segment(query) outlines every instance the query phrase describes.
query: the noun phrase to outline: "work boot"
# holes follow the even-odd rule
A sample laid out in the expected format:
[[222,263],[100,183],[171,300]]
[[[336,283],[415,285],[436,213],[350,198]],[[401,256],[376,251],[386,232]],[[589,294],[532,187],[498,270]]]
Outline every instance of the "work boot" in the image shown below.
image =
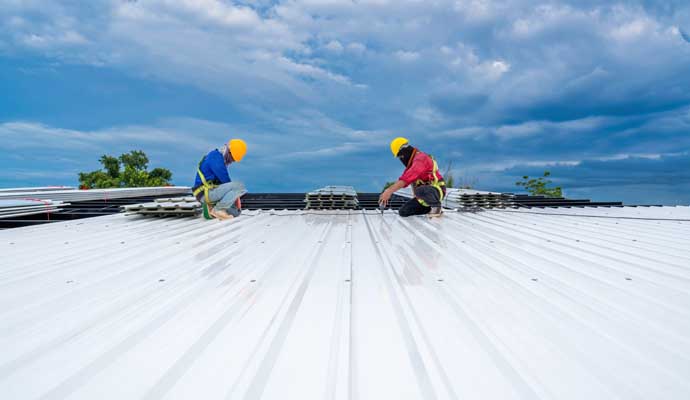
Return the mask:
[[225,210],[212,208],[214,209],[209,209],[209,214],[210,214],[217,219],[221,220],[226,220],[234,218],[232,215],[228,214]]
[[442,207],[438,206],[440,207],[431,207],[431,209],[429,213],[427,214],[429,218],[433,218],[442,216],[443,212]]

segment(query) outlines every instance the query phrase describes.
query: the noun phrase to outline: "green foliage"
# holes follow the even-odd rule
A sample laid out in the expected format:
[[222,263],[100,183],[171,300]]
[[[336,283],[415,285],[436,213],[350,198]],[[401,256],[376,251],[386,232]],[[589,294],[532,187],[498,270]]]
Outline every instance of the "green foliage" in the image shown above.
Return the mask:
[[383,192],[384,191],[397,182],[393,181],[389,181],[391,182],[386,182],[383,188]]
[[[149,172],[145,169],[148,167],[149,159],[143,151],[133,151],[123,154],[118,157],[104,155],[98,160],[104,168],[90,172],[83,172],[79,173],[79,177],[80,187],[85,189],[100,188],[141,187],[163,186],[169,185],[172,178],[172,173],[168,169],[160,168],[155,168]],[[124,166],[124,170],[120,169]]]
[[98,160],[104,167],[109,177],[113,178],[117,178],[120,173],[120,161],[115,157],[104,155]]
[[535,179],[528,176],[523,176],[522,181],[517,181],[515,185],[524,187],[526,191],[532,195],[542,195],[548,197],[562,197],[562,189],[560,186],[554,187],[547,187],[552,184],[551,180],[547,179],[550,175],[550,171],[545,171],[543,176]]
[[149,159],[143,151],[136,150],[129,153],[122,154],[119,158],[120,162],[125,166],[129,166],[138,171],[145,171],[148,165]]

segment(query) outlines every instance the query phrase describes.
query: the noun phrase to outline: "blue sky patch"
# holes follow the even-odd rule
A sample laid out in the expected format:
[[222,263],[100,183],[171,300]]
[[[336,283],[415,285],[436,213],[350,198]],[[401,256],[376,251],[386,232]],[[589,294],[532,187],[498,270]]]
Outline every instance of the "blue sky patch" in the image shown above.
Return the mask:
[[244,181],[250,191],[303,191],[329,184],[350,184],[364,191],[376,191],[400,174],[401,166],[388,152],[388,141],[402,135],[438,159],[443,171],[449,168],[459,181],[479,189],[516,191],[515,181],[523,174],[539,175],[547,168],[568,196],[653,204],[690,204],[690,102],[690,6],[685,2],[633,1],[615,5],[576,1],[544,2],[520,0],[498,2],[416,1],[230,1],[96,0],[85,6],[69,1],[39,2],[3,2],[0,12],[0,186],[76,184],[77,172],[98,168],[98,157],[138,149],[148,152],[153,166],[170,167],[176,184],[191,185],[196,164],[202,155],[233,137],[245,138],[250,150],[244,162],[232,166],[231,177]]

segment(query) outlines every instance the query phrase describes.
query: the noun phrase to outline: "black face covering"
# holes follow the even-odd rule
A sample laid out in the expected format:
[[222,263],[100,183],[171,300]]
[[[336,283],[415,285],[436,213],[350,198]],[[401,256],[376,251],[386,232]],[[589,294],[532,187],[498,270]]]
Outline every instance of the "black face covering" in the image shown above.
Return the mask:
[[397,158],[401,161],[404,166],[407,167],[413,154],[415,150],[415,148],[409,145],[403,145],[398,152]]

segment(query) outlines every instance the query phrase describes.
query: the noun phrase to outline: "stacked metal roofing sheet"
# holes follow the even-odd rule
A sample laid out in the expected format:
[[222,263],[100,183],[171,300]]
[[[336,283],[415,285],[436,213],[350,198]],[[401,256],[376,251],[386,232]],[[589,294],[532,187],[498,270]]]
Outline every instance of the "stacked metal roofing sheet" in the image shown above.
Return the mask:
[[357,193],[353,186],[327,186],[311,192],[306,193],[304,202],[306,202],[305,209],[331,210],[344,209],[355,209],[359,207]]
[[190,188],[182,186],[169,186],[167,187],[118,188],[106,189],[74,190],[75,189],[59,190],[38,190],[17,192],[11,191],[0,193],[0,199],[10,200],[11,199],[35,199],[61,201],[72,201],[70,202],[83,201],[102,200],[128,198],[151,196],[169,196],[190,194]]
[[318,211],[248,212],[229,222],[194,219],[151,219],[119,215],[0,231],[0,394],[7,399],[260,399],[690,399],[690,211],[687,207],[627,208],[612,209],[546,210],[494,210],[472,213],[446,212],[442,219],[401,218],[393,212],[357,211]]
[[56,202],[49,200],[4,200],[0,199],[0,219],[12,218],[31,215],[42,214],[49,214],[62,210],[59,208],[70,204],[57,201]]
[[496,208],[511,208],[516,206],[513,200],[514,195],[509,193],[501,193],[485,192],[462,189],[448,188],[443,203],[445,207],[456,209]]
[[202,204],[194,197],[180,197],[176,198],[160,198],[151,202],[129,205],[122,206],[127,215],[169,216],[198,216],[202,210]]
[[21,192],[34,192],[55,191],[76,190],[76,187],[66,186],[48,186],[44,187],[29,187],[7,188],[0,188],[0,194],[14,193]]

